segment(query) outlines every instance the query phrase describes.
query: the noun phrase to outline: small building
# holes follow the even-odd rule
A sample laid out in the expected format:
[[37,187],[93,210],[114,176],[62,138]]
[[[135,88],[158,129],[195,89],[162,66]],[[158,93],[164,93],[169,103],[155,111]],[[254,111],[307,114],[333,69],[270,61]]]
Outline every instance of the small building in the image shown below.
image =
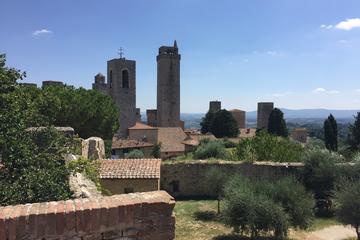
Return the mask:
[[113,158],[125,158],[127,153],[128,153],[133,150],[139,150],[143,152],[145,157],[150,157],[154,146],[155,145],[151,143],[133,139],[121,139],[117,137],[114,137],[112,141],[112,154]]
[[301,143],[305,143],[307,142],[307,138],[308,134],[307,133],[307,129],[305,128],[295,128],[291,133],[291,135],[290,135],[292,139]]
[[137,192],[141,192],[156,191],[160,189],[160,177],[161,159],[123,159],[111,160],[108,159],[100,161],[100,181],[103,187],[107,190],[113,195],[118,194]]

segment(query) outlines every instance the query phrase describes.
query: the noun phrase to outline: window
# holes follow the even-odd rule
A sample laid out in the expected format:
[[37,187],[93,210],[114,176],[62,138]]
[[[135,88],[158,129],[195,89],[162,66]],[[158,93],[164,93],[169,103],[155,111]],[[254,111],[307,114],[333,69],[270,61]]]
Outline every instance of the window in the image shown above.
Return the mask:
[[133,193],[134,191],[134,189],[132,188],[124,188],[124,192],[125,194],[129,193]]
[[179,192],[180,191],[179,186],[179,181],[174,181],[172,182],[173,190],[174,194],[175,192]]
[[112,70],[110,70],[109,77],[109,85],[111,89],[112,87],[112,83],[113,77]]
[[127,70],[123,70],[122,73],[122,88],[129,88],[129,74]]

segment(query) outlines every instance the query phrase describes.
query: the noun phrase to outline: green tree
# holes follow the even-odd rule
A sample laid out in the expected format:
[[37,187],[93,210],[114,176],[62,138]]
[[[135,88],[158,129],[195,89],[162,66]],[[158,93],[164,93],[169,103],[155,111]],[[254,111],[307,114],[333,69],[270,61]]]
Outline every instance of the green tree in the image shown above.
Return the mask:
[[239,130],[238,125],[235,119],[232,114],[228,111],[224,109],[216,112],[210,127],[210,132],[214,134],[217,138],[230,137],[237,137],[239,133]]
[[218,140],[209,141],[207,140],[205,141],[201,141],[200,145],[198,146],[193,155],[194,159],[207,159],[211,158],[222,159],[226,159],[228,155],[225,148],[224,143]]
[[152,150],[152,151],[151,155],[155,158],[161,158],[161,143],[157,143],[159,144],[155,144]]
[[43,124],[47,123],[57,126],[69,126],[74,128],[75,132],[79,134],[80,137],[85,138],[96,136],[106,139],[112,139],[113,135],[119,127],[118,117],[119,115],[119,111],[117,107],[110,97],[103,94],[95,90],[87,90],[83,88],[79,88],[77,89],[71,86],[49,86],[42,88],[44,89],[31,88],[24,86],[21,89],[28,99],[34,103],[36,112],[35,117],[36,115],[35,121],[29,122],[29,126],[34,126],[37,124]]
[[201,132],[204,134],[209,133],[207,132],[211,132],[211,128],[212,122],[215,116],[215,112],[211,111],[208,111],[205,116],[206,117],[203,117],[201,122],[200,124],[201,128]]
[[218,169],[213,168],[206,172],[205,177],[205,182],[206,180],[208,186],[210,186],[211,190],[211,192],[216,198],[218,202],[218,214],[220,214],[220,202],[224,196],[224,193],[225,185],[229,176],[227,175],[223,172]]
[[325,145],[328,150],[333,151],[337,151],[338,147],[338,134],[337,123],[335,119],[331,113],[328,118],[324,121],[324,129]]
[[268,124],[268,131],[269,133],[277,136],[288,137],[288,130],[286,124],[286,122],[284,118],[283,113],[280,109],[276,108],[272,110],[272,111],[270,114]]
[[30,132],[25,130],[30,122],[34,121],[36,109],[34,105],[20,89],[20,87],[16,81],[25,77],[25,74],[17,70],[5,66],[5,55],[0,55],[0,146],[1,162],[3,166],[0,172],[0,205],[18,204],[27,203],[68,199],[71,195],[68,182],[69,172],[65,165],[62,154],[69,152],[69,148],[65,146],[68,141],[53,129],[49,128],[40,132]]
[[355,117],[354,115],[355,120],[354,123],[349,125],[349,131],[348,142],[352,149],[357,150],[359,150],[360,142],[360,113],[359,111]]
[[340,187],[336,193],[337,204],[338,206],[336,211],[338,219],[345,225],[350,225],[355,228],[357,235],[357,239],[360,240],[360,200],[359,202],[360,196],[360,182],[359,180],[355,182],[348,182]]

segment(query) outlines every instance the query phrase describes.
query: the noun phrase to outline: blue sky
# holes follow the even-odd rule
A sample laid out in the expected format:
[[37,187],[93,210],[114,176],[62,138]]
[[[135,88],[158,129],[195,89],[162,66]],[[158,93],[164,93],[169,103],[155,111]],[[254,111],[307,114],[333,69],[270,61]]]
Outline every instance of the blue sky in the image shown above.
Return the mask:
[[255,110],[258,101],[274,101],[276,106],[294,109],[307,108],[360,109],[360,0],[223,0],[219,1],[201,0],[184,0],[180,1],[166,0],[107,0],[103,1],[85,0],[40,1],[0,0],[1,16],[0,51],[7,54],[8,65],[27,71],[27,82],[34,82],[39,84],[44,80],[61,80],[68,84],[90,88],[95,74],[99,72],[106,73],[106,61],[117,56],[117,50],[121,45],[125,50],[125,58],[137,60],[137,106],[143,110],[156,107],[156,57],[159,45],[171,45],[176,38],[182,56],[181,65],[181,112],[206,112],[209,100],[221,100],[223,107],[228,109],[237,108],[247,110]]

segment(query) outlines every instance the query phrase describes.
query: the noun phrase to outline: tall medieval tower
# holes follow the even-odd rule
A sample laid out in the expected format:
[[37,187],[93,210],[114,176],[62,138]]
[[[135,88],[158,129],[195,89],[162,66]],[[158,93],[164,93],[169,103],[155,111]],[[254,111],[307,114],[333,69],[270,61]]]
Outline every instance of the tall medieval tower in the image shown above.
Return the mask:
[[132,60],[128,60],[124,58],[118,58],[107,61],[107,83],[108,93],[112,98],[116,104],[119,108],[120,112],[120,116],[119,120],[120,126],[118,133],[120,137],[125,138],[128,136],[128,128],[134,126],[136,122],[136,62]]
[[157,126],[162,127],[180,127],[180,60],[181,56],[178,52],[178,48],[175,40],[174,46],[161,46],[159,49],[159,53],[157,57]]

